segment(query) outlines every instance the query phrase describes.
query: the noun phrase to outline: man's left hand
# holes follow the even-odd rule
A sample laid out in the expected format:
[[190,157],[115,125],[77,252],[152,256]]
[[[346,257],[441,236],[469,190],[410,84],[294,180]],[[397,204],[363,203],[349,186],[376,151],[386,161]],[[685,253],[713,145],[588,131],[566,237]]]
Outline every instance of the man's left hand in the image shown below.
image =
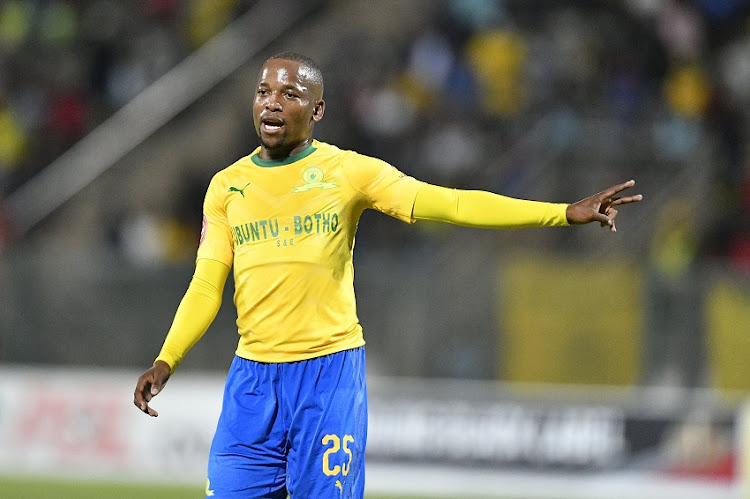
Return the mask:
[[626,189],[633,187],[635,183],[634,179],[630,181],[613,186],[601,192],[572,204],[567,207],[566,215],[569,224],[584,224],[596,221],[600,223],[602,227],[609,227],[612,232],[616,232],[616,228],[614,220],[618,213],[618,211],[615,206],[641,201],[644,197],[639,194],[631,196],[621,197],[617,195]]

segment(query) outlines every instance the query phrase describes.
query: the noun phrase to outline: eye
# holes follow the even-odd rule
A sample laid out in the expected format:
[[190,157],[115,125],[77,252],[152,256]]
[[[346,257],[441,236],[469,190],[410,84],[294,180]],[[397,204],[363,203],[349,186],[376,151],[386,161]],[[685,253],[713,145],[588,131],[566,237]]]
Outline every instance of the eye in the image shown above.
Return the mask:
[[296,94],[294,92],[288,91],[284,93],[284,95],[289,98],[296,98]]
[[263,89],[258,89],[256,92],[257,95],[266,95],[268,93],[267,90]]

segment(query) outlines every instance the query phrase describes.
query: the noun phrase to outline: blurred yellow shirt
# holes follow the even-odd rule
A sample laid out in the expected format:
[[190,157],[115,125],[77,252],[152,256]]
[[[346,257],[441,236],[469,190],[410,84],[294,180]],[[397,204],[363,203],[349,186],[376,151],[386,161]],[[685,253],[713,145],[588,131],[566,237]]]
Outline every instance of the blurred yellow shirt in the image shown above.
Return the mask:
[[233,267],[235,286],[234,302],[237,309],[237,326],[240,337],[236,353],[240,357],[262,362],[287,362],[307,359],[361,346],[365,340],[357,317],[353,281],[353,251],[356,227],[361,213],[369,207],[413,224],[412,211],[416,195],[422,183],[402,173],[386,162],[314,140],[307,149],[283,161],[262,160],[258,155],[260,148],[215,175],[209,185],[204,204],[204,224],[197,259],[213,259]]

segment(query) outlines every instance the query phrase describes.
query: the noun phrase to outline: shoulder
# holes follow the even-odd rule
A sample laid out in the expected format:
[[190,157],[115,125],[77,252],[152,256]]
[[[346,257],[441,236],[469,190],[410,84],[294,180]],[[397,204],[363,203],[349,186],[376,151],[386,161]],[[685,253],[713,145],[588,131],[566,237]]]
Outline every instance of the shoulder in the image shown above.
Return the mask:
[[225,184],[230,183],[239,175],[245,174],[247,166],[252,164],[252,160],[251,158],[255,151],[254,152],[237,160],[233,163],[214,174],[211,180],[211,184]]
[[336,146],[324,143],[320,143],[319,151],[321,160],[332,166],[336,166],[349,184],[357,190],[361,190],[363,185],[367,183],[369,179],[376,176],[385,169],[390,167],[390,165],[379,159],[362,154],[353,150],[342,149]]
[[319,157],[333,160],[337,160],[347,164],[354,162],[371,159],[375,159],[364,155],[352,150],[343,149],[335,145],[315,140],[313,144]]
[[315,140],[313,143],[317,157],[323,160],[332,161],[341,161],[345,159],[350,151],[344,150],[335,145]]
[[218,196],[227,192],[228,187],[236,184],[247,177],[247,167],[248,163],[252,163],[251,154],[239,159],[230,165],[215,173],[210,180],[207,190],[207,196]]
[[342,168],[345,174],[349,176],[366,173],[371,174],[378,170],[391,167],[388,163],[377,158],[365,155],[353,150],[342,149],[334,145],[323,143],[317,143],[316,146],[321,154],[321,157],[325,157],[338,163]]

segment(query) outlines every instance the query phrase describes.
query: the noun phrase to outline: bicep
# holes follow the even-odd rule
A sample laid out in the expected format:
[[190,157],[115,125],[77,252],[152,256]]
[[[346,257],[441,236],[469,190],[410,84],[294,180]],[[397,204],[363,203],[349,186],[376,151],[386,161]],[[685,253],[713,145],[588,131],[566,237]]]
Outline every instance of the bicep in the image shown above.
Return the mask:
[[363,196],[364,208],[371,208],[406,222],[413,222],[412,216],[415,196],[422,183],[400,171],[388,163],[379,159],[352,153],[345,164],[344,170],[351,185]]
[[205,198],[203,209],[203,217],[200,241],[197,253],[197,259],[210,259],[222,262],[227,266],[231,266],[233,259],[233,235],[229,225],[224,203],[224,192],[215,176],[210,185]]

